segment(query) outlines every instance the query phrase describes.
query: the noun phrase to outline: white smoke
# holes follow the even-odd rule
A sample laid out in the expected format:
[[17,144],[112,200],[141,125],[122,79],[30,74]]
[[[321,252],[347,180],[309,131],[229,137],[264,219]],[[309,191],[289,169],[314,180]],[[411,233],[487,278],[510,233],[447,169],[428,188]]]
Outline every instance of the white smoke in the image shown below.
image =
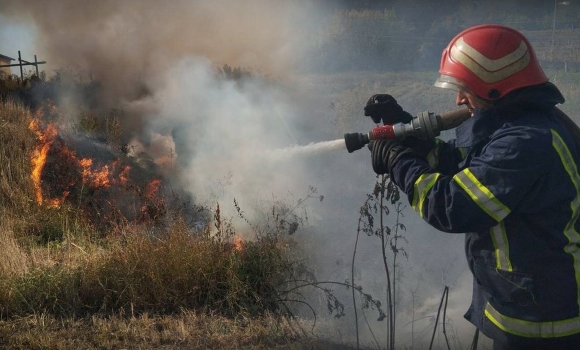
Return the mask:
[[[202,57],[190,57],[183,60],[167,71],[163,79],[157,81],[152,96],[138,102],[136,109],[148,104],[150,113],[146,115],[147,130],[155,134],[166,133],[171,136],[175,147],[174,151],[181,182],[198,198],[215,202],[219,201],[223,205],[233,204],[233,197],[242,203],[255,203],[259,197],[282,193],[304,186],[304,170],[301,164],[287,159],[283,162],[271,156],[269,162],[263,161],[267,150],[289,146],[292,141],[290,134],[275,117],[274,110],[278,110],[290,121],[297,116],[279,87],[260,78],[247,79],[243,82],[225,81],[217,77],[210,61]],[[131,109],[131,103],[125,107]]]

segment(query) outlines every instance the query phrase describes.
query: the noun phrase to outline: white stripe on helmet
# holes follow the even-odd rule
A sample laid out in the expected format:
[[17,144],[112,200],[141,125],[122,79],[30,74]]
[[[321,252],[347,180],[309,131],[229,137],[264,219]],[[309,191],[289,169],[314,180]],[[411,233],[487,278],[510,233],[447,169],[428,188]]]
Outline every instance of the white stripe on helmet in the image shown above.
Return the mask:
[[451,49],[450,54],[452,58],[465,66],[486,83],[495,83],[516,73],[524,69],[528,64],[530,60],[530,53],[525,42],[523,40],[517,49],[501,58],[494,60],[488,58],[464,41],[462,36],[455,43]]

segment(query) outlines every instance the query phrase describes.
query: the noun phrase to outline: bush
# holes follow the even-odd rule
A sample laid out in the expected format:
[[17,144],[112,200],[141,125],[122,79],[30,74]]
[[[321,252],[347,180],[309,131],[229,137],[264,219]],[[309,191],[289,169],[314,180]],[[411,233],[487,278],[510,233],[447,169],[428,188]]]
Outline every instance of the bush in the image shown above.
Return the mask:
[[18,277],[3,279],[0,294],[0,305],[3,315],[11,317],[40,313],[47,313],[57,316],[67,316],[97,313],[115,314],[122,310],[140,313],[169,314],[185,309],[205,310],[227,316],[233,316],[240,313],[253,315],[280,311],[277,290],[289,276],[291,263],[288,258],[283,238],[270,236],[242,243],[209,237],[202,238],[178,226],[173,228],[162,238],[139,233],[106,240],[107,250],[86,255],[72,266],[64,263],[38,267]]

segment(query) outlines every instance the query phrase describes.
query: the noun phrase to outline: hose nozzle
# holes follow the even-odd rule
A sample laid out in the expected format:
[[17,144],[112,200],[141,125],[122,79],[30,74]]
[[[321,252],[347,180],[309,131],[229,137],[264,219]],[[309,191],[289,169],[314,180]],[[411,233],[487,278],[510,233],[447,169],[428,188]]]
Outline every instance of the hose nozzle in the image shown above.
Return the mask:
[[385,139],[397,139],[401,140],[406,138],[412,136],[422,139],[433,139],[440,134],[441,131],[451,129],[456,127],[469,118],[471,114],[467,108],[442,113],[438,115],[428,112],[424,112],[420,114],[407,124],[399,123],[391,125],[385,125],[374,128],[368,134],[356,133],[348,133],[344,135],[346,147],[349,153],[353,152],[360,149],[372,140]]
[[360,149],[370,142],[369,138],[367,134],[359,133],[345,133],[344,136],[346,147],[348,152],[351,153],[355,151]]

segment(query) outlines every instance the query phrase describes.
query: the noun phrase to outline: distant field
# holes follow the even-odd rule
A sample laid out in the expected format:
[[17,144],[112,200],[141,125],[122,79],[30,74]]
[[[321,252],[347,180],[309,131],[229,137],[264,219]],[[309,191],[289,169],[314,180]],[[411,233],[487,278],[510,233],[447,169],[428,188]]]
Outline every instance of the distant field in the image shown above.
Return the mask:
[[[377,93],[387,93],[395,97],[401,106],[411,114],[416,114],[424,111],[441,112],[456,108],[454,92],[434,87],[433,83],[438,77],[438,72],[387,72],[383,73],[371,72],[351,72],[346,73],[327,75],[310,75],[304,78],[318,90],[325,93],[333,100],[337,116],[337,133],[366,125],[367,119],[362,117],[362,108],[371,95]],[[560,69],[546,69],[546,73],[552,82],[557,85],[567,101],[559,107],[575,121],[580,124],[580,72],[565,72]]]
[[[580,67],[580,29],[560,29],[553,32],[551,30],[541,31],[524,31],[523,33],[530,41],[534,48],[539,59],[547,64],[551,62],[555,62],[559,63],[568,62],[575,71],[578,71]],[[561,68],[564,68],[561,63]]]

